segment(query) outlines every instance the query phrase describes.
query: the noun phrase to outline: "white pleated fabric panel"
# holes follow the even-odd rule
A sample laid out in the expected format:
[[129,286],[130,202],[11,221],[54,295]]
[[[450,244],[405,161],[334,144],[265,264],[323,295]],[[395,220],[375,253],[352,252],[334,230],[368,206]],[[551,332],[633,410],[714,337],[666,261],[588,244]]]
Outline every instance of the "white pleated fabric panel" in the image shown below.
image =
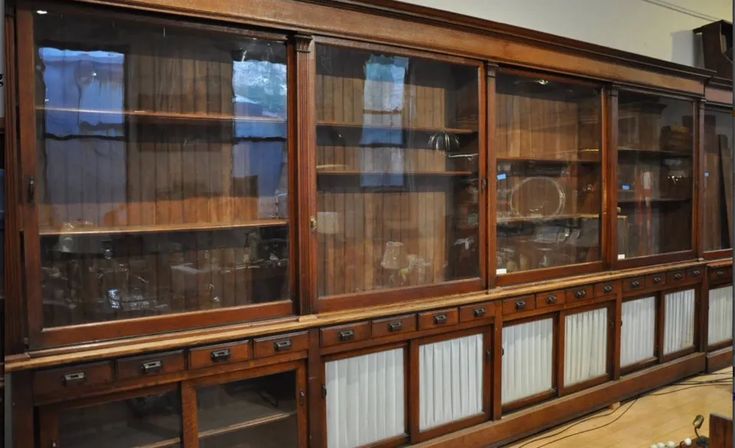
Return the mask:
[[695,292],[693,289],[670,293],[665,295],[665,312],[664,335],[664,354],[669,354],[693,346],[694,342],[694,322],[695,300]]
[[401,348],[333,361],[326,363],[327,413],[328,448],[349,448],[368,444],[405,433],[404,387],[404,352]]
[[733,302],[733,290],[731,285],[726,287],[716,288],[709,291],[708,333],[708,344],[713,344],[726,341],[732,338],[733,331],[732,324]]
[[550,390],[552,386],[553,352],[553,319],[549,318],[531,322],[503,327],[502,342],[504,353],[502,359],[502,404],[509,403],[527,397]]
[[482,413],[483,377],[483,335],[478,334],[424,345],[419,348],[420,423],[419,427],[422,431],[440,425]]
[[622,368],[653,357],[655,353],[656,300],[655,297],[646,297],[639,299],[623,302],[622,307],[622,318],[620,364]]
[[608,328],[607,315],[607,307],[569,315],[565,319],[564,386],[576,384],[605,374],[607,365]]

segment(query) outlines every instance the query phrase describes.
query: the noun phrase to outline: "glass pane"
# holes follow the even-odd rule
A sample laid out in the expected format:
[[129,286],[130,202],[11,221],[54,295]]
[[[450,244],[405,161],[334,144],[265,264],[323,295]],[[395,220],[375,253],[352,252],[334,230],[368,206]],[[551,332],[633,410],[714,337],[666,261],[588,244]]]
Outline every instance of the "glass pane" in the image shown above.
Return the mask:
[[202,388],[197,391],[199,421],[198,426],[201,447],[281,447],[296,446],[298,434],[295,381],[295,374],[290,372]]
[[479,276],[478,127],[478,67],[323,45],[317,47],[317,89],[318,259],[319,295],[324,296],[430,284]]
[[693,135],[692,130],[693,104],[689,101],[623,91],[619,95],[617,188],[618,200],[617,232],[618,246],[618,259],[686,250],[691,248]]
[[35,17],[37,139],[37,199],[42,250],[44,326],[56,326],[287,299],[288,229],[288,174],[286,108],[286,44],[244,36],[138,21],[126,17],[51,10]]
[[497,123],[495,151],[497,158],[497,270],[498,274],[596,261],[600,259],[601,183],[601,99],[600,88],[548,79],[499,73],[496,86]]
[[178,392],[173,391],[157,395],[151,395],[104,403],[98,405],[61,411],[59,417],[59,447],[96,448],[102,443],[106,448],[120,448],[153,446],[163,448],[180,446],[181,419]]
[[732,223],[729,217],[733,214],[732,201],[732,156],[730,147],[733,136],[731,112],[726,109],[706,108],[704,120],[704,176],[703,180],[704,192],[703,234],[705,250],[713,250],[730,248],[732,239]]

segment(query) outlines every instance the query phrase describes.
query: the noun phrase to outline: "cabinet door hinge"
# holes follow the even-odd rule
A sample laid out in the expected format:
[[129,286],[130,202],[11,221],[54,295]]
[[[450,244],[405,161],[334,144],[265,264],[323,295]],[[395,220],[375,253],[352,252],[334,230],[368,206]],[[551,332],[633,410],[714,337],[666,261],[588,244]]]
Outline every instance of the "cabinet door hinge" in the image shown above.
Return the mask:
[[323,384],[321,387],[321,392],[322,398],[326,398],[327,394],[327,389],[325,385]]
[[35,188],[36,188],[34,176],[29,176],[27,180],[27,189],[28,203],[33,203],[35,199]]
[[480,187],[481,191],[486,191],[488,186],[488,182],[487,178],[484,178],[480,179]]
[[305,395],[306,397],[305,391],[301,390],[299,392],[299,403],[302,407],[305,403]]
[[493,357],[493,351],[492,349],[488,349],[486,353],[486,356],[488,361],[492,361]]

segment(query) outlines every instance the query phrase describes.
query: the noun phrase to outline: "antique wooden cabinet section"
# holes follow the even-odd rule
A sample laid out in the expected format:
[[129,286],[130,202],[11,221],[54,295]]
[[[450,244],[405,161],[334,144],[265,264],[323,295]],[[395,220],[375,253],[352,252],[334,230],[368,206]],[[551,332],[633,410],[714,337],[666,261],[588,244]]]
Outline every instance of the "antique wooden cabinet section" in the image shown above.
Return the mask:
[[8,94],[5,162],[8,168],[6,261],[8,325],[5,366],[11,380],[14,446],[67,447],[100,445],[156,447],[353,447],[415,444],[481,446],[503,444],[702,371],[722,368],[731,360],[732,132],[727,100],[732,88],[707,72],[543,34],[387,0],[261,0],[248,2],[108,1],[17,1],[7,2]]

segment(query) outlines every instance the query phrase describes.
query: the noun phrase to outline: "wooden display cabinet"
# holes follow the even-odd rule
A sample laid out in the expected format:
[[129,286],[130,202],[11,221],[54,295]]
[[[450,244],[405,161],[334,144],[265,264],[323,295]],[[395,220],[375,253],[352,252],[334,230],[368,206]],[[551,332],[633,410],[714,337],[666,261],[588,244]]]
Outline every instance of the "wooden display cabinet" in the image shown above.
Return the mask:
[[315,229],[317,233],[316,268],[319,311],[355,304],[374,304],[390,300],[480,289],[484,283],[485,200],[480,180],[484,178],[484,110],[481,62],[335,40],[319,39],[316,46],[316,214]]
[[295,310],[290,275],[294,250],[290,221],[292,201],[289,83],[289,45],[284,35],[163,19],[154,21],[125,13],[53,4],[39,14],[41,4],[18,9],[18,32],[29,38],[18,41],[19,70],[31,81],[20,84],[20,143],[22,150],[24,233],[30,343],[34,347],[202,326],[214,319],[220,323],[289,315]]
[[695,249],[694,242],[695,229],[693,217],[697,197],[693,195],[695,166],[694,150],[695,134],[695,103],[690,99],[629,90],[621,90],[615,94],[617,119],[615,181],[611,194],[617,204],[616,222],[614,227],[617,241],[616,264],[622,266],[638,265],[645,262],[640,258],[649,257],[656,261],[669,261],[692,257]]
[[495,130],[493,152],[496,167],[497,191],[495,208],[496,230],[496,271],[501,285],[514,277],[525,281],[529,276],[511,274],[543,269],[548,271],[541,275],[549,276],[570,265],[583,272],[602,268],[602,192],[604,184],[602,134],[602,106],[603,90],[600,85],[547,74],[500,69],[495,77]]

